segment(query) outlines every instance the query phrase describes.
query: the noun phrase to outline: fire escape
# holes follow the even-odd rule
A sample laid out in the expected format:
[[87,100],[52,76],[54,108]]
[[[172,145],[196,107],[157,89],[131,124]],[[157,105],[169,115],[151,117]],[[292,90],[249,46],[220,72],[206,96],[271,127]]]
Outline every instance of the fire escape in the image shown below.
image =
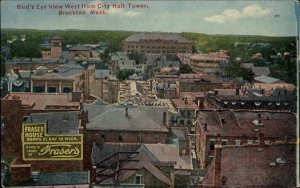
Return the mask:
[[135,160],[131,158],[136,154],[138,154],[138,152],[119,152],[114,154],[99,162],[96,166],[96,171],[95,184],[120,184],[121,172],[123,171],[127,171],[138,170],[138,168],[129,168],[125,167],[130,161],[130,163],[134,162],[135,163],[139,161],[140,160]]

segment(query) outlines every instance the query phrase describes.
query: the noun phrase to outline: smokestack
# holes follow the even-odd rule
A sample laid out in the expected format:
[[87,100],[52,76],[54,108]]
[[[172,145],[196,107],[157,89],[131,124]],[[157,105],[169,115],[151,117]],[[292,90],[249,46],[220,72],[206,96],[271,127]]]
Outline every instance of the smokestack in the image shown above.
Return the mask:
[[221,184],[221,159],[222,145],[220,144],[216,144],[215,147],[215,168],[214,173],[213,186],[217,188],[219,188]]

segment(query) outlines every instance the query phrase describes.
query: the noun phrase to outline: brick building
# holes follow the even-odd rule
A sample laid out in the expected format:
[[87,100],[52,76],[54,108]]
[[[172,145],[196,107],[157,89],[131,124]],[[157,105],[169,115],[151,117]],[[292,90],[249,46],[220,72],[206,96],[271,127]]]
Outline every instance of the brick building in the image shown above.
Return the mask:
[[[11,166],[11,173],[12,179],[15,183],[19,182],[28,183],[32,182],[34,174],[47,173],[53,172],[57,173],[64,172],[74,172],[83,170],[83,160],[60,160],[56,159],[31,160],[27,160],[23,158],[25,155],[23,155],[16,158],[12,161]],[[79,121],[78,117],[79,111],[71,111],[69,112],[58,112],[38,113],[32,114],[22,123],[39,123],[43,122],[46,123],[46,135],[79,135]],[[21,133],[14,137],[21,139]],[[22,148],[19,152],[20,156],[21,155],[23,151]],[[35,177],[38,179],[41,177]],[[22,143],[20,140],[20,144]],[[18,126],[21,127],[21,125]]]
[[87,64],[86,65],[76,62],[70,61],[62,66],[52,70],[48,70],[42,69],[36,71],[31,77],[30,91],[39,93],[43,92],[48,93],[60,93],[79,92],[83,92],[84,98],[88,98],[89,94],[89,89],[90,81],[95,70],[95,65],[91,65]]
[[191,41],[177,34],[165,33],[136,33],[126,38],[123,42],[123,48],[125,52],[131,52],[146,53],[161,54],[165,55],[168,54],[187,53],[192,53],[193,47],[193,41]]
[[61,59],[63,54],[62,53],[62,38],[59,36],[56,35],[54,36],[50,39],[50,51],[43,51],[41,52],[42,54],[43,59]]
[[271,96],[267,96],[245,95],[220,95],[208,94],[206,97],[205,105],[209,108],[216,109],[238,109],[261,110],[266,110],[295,111],[296,109],[296,102],[297,100],[295,95],[291,95]]
[[10,158],[15,156],[20,155],[21,147],[21,132],[22,122],[27,118],[33,113],[57,112],[70,111],[80,111],[80,103],[75,101],[72,102],[72,97],[65,94],[48,94],[26,93],[8,93],[1,101],[1,154],[6,157]]
[[201,188],[224,187],[260,187],[264,188],[271,187],[296,187],[296,155],[296,145],[273,145],[271,146],[248,146],[238,147],[216,148],[215,156],[208,168],[207,173],[205,176],[201,185],[198,186]]
[[251,145],[261,143],[268,145],[276,143],[296,143],[296,118],[294,114],[286,112],[280,112],[264,111],[260,112],[254,111],[238,111],[220,110],[216,111],[208,110],[199,110],[196,126],[196,132],[198,135],[196,138],[196,154],[201,167],[204,168],[207,166],[209,159],[213,153],[216,140],[216,138],[220,138],[223,147],[229,145],[234,146]]
[[205,79],[201,78],[203,79],[181,79],[177,81],[176,82],[176,93],[178,98],[180,97],[180,93],[183,92],[203,92],[205,93],[212,90],[217,89],[237,89],[239,88],[239,84],[231,80],[224,80],[216,78],[209,78]]
[[[167,125],[168,120],[167,109],[158,107],[138,106],[114,105],[102,105],[97,103],[95,104],[85,104],[84,107],[85,112],[82,112],[81,116],[82,120],[81,119],[82,133],[84,134],[85,152],[84,156],[88,159],[91,155],[92,147],[92,142],[103,142],[126,143],[166,143],[169,131]],[[90,169],[91,165],[90,161],[86,159],[85,168]]]

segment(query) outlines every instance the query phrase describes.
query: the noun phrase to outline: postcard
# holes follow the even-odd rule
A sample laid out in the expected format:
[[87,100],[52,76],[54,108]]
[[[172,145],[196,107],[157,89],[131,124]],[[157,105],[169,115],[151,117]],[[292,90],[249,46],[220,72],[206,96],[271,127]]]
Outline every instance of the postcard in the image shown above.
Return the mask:
[[176,188],[193,187],[197,188],[236,187],[300,187],[299,144],[299,27],[300,14],[299,2],[294,0],[278,1],[266,0],[260,1],[228,0],[208,1],[202,0],[186,1],[140,0],[2,0],[1,5],[1,187],[93,187],[146,188],[167,187]]

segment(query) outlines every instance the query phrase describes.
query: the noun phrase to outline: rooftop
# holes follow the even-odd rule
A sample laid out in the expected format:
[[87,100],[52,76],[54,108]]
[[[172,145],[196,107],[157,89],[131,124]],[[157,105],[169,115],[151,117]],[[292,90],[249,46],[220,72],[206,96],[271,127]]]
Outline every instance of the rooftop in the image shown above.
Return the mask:
[[12,92],[7,94],[4,98],[4,99],[9,100],[15,100],[17,99],[22,101],[22,106],[23,104],[26,109],[37,110],[67,110],[65,109],[74,110],[79,110],[80,106],[80,102],[70,102],[68,94],[62,93],[57,93],[53,94],[47,93],[33,93],[25,92],[27,93],[22,93],[16,92],[18,93],[12,93]]
[[194,102],[195,101],[188,99],[184,99],[185,98],[181,99],[173,99],[171,100],[172,102],[175,106],[175,108],[184,109],[195,109],[195,110],[199,108]]
[[173,41],[177,41],[183,43],[193,43],[193,41],[187,39],[177,34],[171,33],[136,33],[130,36],[125,39],[126,42],[133,42],[143,40],[157,40],[168,41],[172,40]]
[[88,47],[83,45],[76,45],[72,46],[70,49],[69,47],[69,51],[88,51],[92,50]]
[[[163,113],[168,111],[166,108],[146,106],[116,105],[109,105],[89,104],[85,104],[84,109],[89,111],[89,122],[87,125],[87,130],[104,130],[127,131],[147,131],[168,132],[167,127],[163,123]],[[128,112],[126,116],[126,107]]]
[[266,76],[270,74],[270,70],[269,67],[258,67],[254,66],[253,65],[252,70],[255,76],[259,76],[264,75]]
[[[295,187],[296,183],[296,160],[295,156],[296,146],[294,145],[275,145],[277,146],[255,147],[246,147],[228,148],[222,149],[221,156],[221,172],[220,177],[225,176],[227,181],[223,187],[245,187],[249,186],[254,187],[259,187],[263,186],[272,187]],[[213,160],[211,164],[208,168],[208,172],[203,181],[203,185],[212,185],[214,177],[215,161]]]
[[79,112],[75,112],[55,112],[41,113],[37,113],[31,114],[25,122],[25,123],[46,122],[47,124],[47,133],[50,134],[78,134],[79,132],[79,125],[78,116]]
[[196,61],[206,61],[217,62],[221,62],[219,61],[225,62],[229,61],[229,57],[230,58],[225,52],[211,52],[207,54],[195,54],[191,56],[190,57],[191,60]]
[[262,76],[258,76],[254,78],[254,80],[260,82],[270,84],[276,83],[277,82],[281,80],[276,78],[275,78],[264,75],[260,75]]
[[[83,73],[83,72],[85,69],[84,65],[81,63],[80,63],[73,61],[69,61],[69,62],[59,67],[54,69],[50,72],[46,73],[42,75],[38,75],[36,74],[32,75],[32,79],[37,79],[41,78],[42,79],[46,78],[55,79],[60,79],[73,77],[79,74]],[[90,69],[93,65],[89,64],[86,66]]]
[[[206,135],[217,135],[218,133],[222,136],[238,136],[257,137],[257,133],[263,133],[265,137],[283,137],[287,136],[294,137],[296,136],[296,118],[293,113],[285,112],[270,112],[241,111],[236,111],[222,110],[218,111],[206,110],[201,110],[198,115],[198,119],[197,121],[203,125],[206,123],[207,127]],[[261,120],[260,124],[258,120]]]

